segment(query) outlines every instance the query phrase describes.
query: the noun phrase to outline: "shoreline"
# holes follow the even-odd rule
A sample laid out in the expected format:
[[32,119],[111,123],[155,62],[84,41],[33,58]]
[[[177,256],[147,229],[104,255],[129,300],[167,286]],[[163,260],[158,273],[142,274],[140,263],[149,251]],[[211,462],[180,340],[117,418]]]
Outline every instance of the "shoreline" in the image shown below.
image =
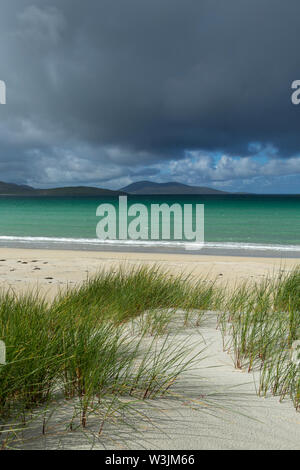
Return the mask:
[[241,244],[240,247],[238,243],[226,244],[211,243],[212,246],[205,246],[201,248],[192,247],[192,245],[186,245],[180,244],[172,246],[166,243],[165,245],[159,244],[152,245],[138,244],[111,243],[105,244],[77,241],[68,242],[67,240],[58,241],[40,240],[39,241],[1,240],[0,236],[0,249],[14,249],[35,250],[58,251],[72,251],[106,253],[123,253],[158,254],[205,256],[239,257],[250,258],[300,259],[300,245],[293,247],[289,245],[285,246],[245,244],[246,248]]

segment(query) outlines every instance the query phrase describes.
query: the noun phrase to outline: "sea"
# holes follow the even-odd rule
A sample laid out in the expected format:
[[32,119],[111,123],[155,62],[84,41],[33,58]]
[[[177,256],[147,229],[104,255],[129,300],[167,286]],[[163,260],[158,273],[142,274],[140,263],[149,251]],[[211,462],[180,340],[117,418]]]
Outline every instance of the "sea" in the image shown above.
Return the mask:
[[[151,213],[151,204],[171,204],[178,203],[183,207],[187,204],[194,206],[198,204],[204,204],[204,245],[185,240],[181,241],[172,239],[166,240],[160,239],[155,241],[147,240],[98,240],[96,233],[96,228],[100,218],[95,214],[100,204],[112,204],[116,209],[116,215],[118,219],[118,197],[24,197],[4,196],[0,197],[0,246],[11,247],[81,250],[154,252],[252,256],[300,257],[300,195],[218,195],[146,196],[128,196],[128,206],[138,203],[147,207]],[[171,218],[171,222],[175,224],[179,221]]]

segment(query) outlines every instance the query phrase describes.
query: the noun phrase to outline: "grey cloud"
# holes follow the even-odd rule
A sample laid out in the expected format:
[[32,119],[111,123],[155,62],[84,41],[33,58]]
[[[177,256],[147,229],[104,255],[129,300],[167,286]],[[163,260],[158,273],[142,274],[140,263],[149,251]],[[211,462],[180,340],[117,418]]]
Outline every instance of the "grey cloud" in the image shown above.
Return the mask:
[[77,0],[10,0],[1,5],[0,28],[0,50],[1,78],[7,82],[7,105],[0,107],[0,156],[2,175],[49,185],[57,177],[59,181],[104,182],[144,175],[154,175],[161,161],[181,160],[186,150],[219,151],[232,155],[248,156],[253,154],[249,148],[250,142],[260,142],[264,149],[268,145],[278,150],[269,158],[288,158],[299,153],[300,143],[299,123],[300,107],[291,105],[291,82],[300,77],[298,45],[300,4],[298,0],[291,0],[286,4],[280,0],[229,0],[222,2],[215,0],[91,0],[84,2]]

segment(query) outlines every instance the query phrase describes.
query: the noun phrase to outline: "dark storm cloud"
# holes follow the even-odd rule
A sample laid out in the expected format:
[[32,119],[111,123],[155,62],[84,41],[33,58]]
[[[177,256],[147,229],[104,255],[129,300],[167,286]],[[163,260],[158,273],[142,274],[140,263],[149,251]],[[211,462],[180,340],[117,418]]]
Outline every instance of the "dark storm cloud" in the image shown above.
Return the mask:
[[[231,155],[249,156],[249,142],[260,142],[262,146],[272,144],[279,152],[271,157],[289,157],[299,153],[300,143],[299,123],[300,108],[291,104],[291,82],[300,78],[299,57],[298,53],[300,5],[299,0],[229,0],[225,2],[214,0],[80,0],[8,0],[1,5],[0,26],[0,78],[7,83],[7,105],[0,108],[0,171],[19,179],[46,184],[61,177],[60,181],[113,181],[137,174],[154,174],[159,169],[147,168],[163,161],[183,159],[185,150],[218,151]],[[137,164],[146,166],[145,170],[136,168]]]

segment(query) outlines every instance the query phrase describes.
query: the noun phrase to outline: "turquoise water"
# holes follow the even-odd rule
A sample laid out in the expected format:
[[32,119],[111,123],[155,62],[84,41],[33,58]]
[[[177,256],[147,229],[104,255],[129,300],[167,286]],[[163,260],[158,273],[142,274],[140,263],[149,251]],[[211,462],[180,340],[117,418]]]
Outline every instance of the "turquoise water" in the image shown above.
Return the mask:
[[[151,203],[156,203],[205,204],[205,243],[215,245],[237,244],[244,247],[252,244],[290,246],[300,246],[300,196],[254,196],[243,195],[239,196],[148,196],[128,197],[128,205],[138,202],[145,204],[148,208]],[[22,240],[47,238],[67,241],[71,243],[72,239],[96,241],[96,226],[99,219],[96,215],[96,209],[100,203],[110,203],[117,205],[118,199],[100,198],[36,198],[2,197],[0,201],[0,239]]]

